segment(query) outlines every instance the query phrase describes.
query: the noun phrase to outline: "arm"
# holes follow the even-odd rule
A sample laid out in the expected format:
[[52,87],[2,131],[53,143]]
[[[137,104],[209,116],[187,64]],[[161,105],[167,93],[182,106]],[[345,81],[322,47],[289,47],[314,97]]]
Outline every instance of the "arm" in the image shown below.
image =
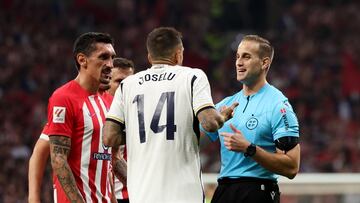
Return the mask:
[[223,107],[219,113],[216,109],[212,108],[206,108],[200,111],[197,115],[198,119],[204,130],[208,131],[209,132],[214,132],[221,128],[225,122],[231,118],[234,110],[238,105],[238,103],[234,103],[229,107]]
[[41,185],[46,165],[49,155],[49,141],[39,138],[34,146],[33,153],[30,158],[29,163],[29,167],[28,178],[29,182],[28,184],[29,190],[29,194],[28,199],[29,203],[41,203],[40,199]]
[[124,143],[125,141],[124,125],[123,124],[112,119],[106,119],[106,121],[103,130],[103,142],[105,146],[108,146],[113,147],[118,146]]
[[277,149],[276,153],[271,153],[266,151],[260,147],[258,145],[255,154],[252,158],[265,168],[275,173],[288,177],[289,179],[293,179],[295,177],[299,170],[300,164],[300,146],[298,143],[294,148],[289,151],[285,153],[285,152],[278,149]]
[[[300,162],[300,147],[298,143],[295,147],[285,153],[285,152],[278,149],[276,153],[270,153],[258,146],[256,146],[256,153],[252,158],[262,166],[268,170],[277,174],[285,176],[291,179],[295,177],[299,170]],[[224,136],[224,144],[227,149],[232,151],[244,153],[250,144],[250,142],[246,140],[241,132],[232,125],[229,125],[235,133],[221,133],[222,136]]]
[[232,117],[233,110],[239,103],[235,103],[229,107],[225,107],[220,110],[220,114],[213,106],[213,101],[211,95],[211,91],[209,82],[206,75],[202,70],[198,69],[193,69],[194,73],[193,77],[191,79],[191,85],[190,83],[192,94],[192,106],[196,116],[200,124],[201,130],[208,132],[215,132],[222,127],[225,122]]
[[226,119],[213,108],[208,108],[203,110],[198,113],[197,117],[203,129],[209,132],[214,132],[218,129],[222,127]]
[[110,183],[111,195],[112,193],[111,198],[111,203],[117,203],[117,200],[115,194],[115,189],[114,184],[113,173],[110,171],[109,170],[108,176]]
[[112,160],[113,172],[116,177],[125,185],[127,184],[127,164],[124,158],[120,156],[119,151],[120,150],[119,147],[113,147],[112,150]]
[[50,147],[51,163],[53,171],[57,177],[68,199],[72,202],[77,202],[81,203],[85,201],[84,200],[78,188],[77,187],[76,182],[70,167],[67,160],[68,156],[70,152],[71,144],[71,140],[69,137],[59,136],[50,136]]

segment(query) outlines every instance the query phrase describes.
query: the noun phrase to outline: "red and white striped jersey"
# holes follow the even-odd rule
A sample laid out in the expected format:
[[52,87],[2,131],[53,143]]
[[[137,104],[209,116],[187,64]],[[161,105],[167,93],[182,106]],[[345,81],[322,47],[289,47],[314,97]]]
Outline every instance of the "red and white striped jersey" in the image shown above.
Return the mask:
[[[81,87],[77,82],[73,80],[67,83],[55,91],[49,100],[48,111],[48,125],[47,134],[50,136],[65,136],[71,138],[71,150],[68,158],[68,162],[76,181],[77,186],[86,202],[110,202],[111,191],[108,176],[109,166],[111,158],[111,150],[104,146],[102,140],[102,130],[106,113],[109,108],[110,102],[101,94],[91,94]],[[55,201],[60,202],[69,202],[61,186],[57,180],[54,180]]]

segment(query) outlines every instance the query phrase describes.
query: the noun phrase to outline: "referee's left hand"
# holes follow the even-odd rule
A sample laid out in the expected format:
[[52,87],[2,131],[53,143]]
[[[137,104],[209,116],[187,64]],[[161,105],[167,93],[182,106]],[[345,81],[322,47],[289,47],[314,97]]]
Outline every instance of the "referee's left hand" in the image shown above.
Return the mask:
[[237,129],[231,124],[230,123],[231,130],[232,128],[233,133],[225,132],[220,133],[220,135],[224,137],[224,144],[227,149],[231,151],[240,152],[245,152],[247,148],[250,144],[250,142],[246,140],[241,131]]

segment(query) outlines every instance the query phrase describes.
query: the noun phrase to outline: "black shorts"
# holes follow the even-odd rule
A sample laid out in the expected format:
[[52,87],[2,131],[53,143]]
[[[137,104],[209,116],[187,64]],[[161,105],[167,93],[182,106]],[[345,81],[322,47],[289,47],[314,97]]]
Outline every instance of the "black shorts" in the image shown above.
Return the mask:
[[117,202],[120,203],[129,203],[129,199],[117,199]]
[[211,203],[272,203],[280,203],[280,194],[278,185],[275,181],[263,179],[246,177],[247,178],[235,178],[237,179],[223,178],[218,180],[218,185],[212,198]]

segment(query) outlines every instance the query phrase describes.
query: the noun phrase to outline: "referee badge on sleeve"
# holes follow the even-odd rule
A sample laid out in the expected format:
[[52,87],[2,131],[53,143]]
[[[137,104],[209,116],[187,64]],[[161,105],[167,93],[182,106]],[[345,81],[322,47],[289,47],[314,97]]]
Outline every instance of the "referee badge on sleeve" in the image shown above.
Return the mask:
[[53,123],[65,123],[65,119],[66,109],[67,108],[63,107],[54,106],[53,111]]

